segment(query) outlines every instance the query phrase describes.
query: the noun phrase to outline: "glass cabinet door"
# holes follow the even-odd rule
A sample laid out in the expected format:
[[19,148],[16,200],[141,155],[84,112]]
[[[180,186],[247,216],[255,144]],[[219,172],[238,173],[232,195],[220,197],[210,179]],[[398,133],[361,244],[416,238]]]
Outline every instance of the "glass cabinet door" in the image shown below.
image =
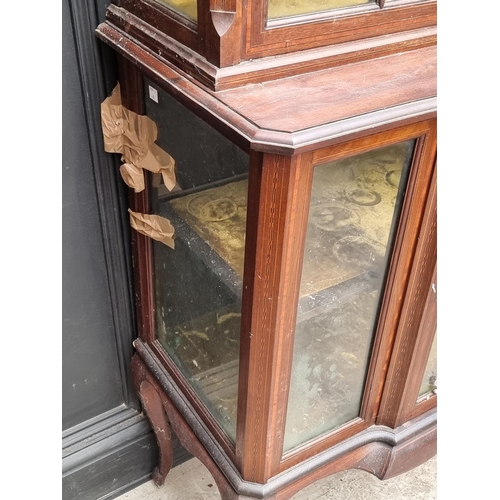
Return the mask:
[[153,263],[156,335],[164,350],[231,440],[235,439],[239,360],[242,286],[247,206],[247,193],[249,156],[159,88],[158,103],[146,98],[146,113],[158,125],[159,135],[157,144],[175,159],[175,187],[168,189],[160,174],[153,174],[150,188],[152,212],[170,222],[174,230],[173,247],[153,241]]
[[375,3],[375,0],[268,0],[268,19],[274,19],[305,14],[309,14],[336,9],[371,3]]
[[399,218],[415,144],[414,139],[354,156],[318,165],[314,167],[298,306],[290,386],[283,451],[286,452],[322,434],[342,426],[359,415],[368,363],[392,245]]
[[197,22],[197,0],[154,0],[161,4],[166,6],[174,11],[195,22]]

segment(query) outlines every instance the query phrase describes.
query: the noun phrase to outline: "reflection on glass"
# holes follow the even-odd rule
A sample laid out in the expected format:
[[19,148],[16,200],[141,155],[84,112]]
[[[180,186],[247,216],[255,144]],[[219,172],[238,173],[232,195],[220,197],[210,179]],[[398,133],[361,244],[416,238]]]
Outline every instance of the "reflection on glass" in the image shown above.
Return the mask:
[[157,2],[166,6],[170,8],[176,12],[182,15],[195,22],[197,21],[197,0],[156,0]]
[[175,159],[177,185],[171,193],[164,185],[160,174],[151,175],[151,198],[152,212],[168,219],[175,229],[175,250],[153,240],[153,260],[156,334],[162,346],[229,437],[235,440],[241,310],[241,299],[247,200],[248,155],[240,150],[208,125],[181,106],[158,88],[158,104],[147,98],[147,113],[159,127],[157,144]]
[[433,341],[431,349],[422,381],[419,393],[419,399],[422,395],[433,393],[437,393],[437,333],[436,331]]
[[375,0],[268,0],[268,19],[274,19],[305,14],[309,14],[336,9],[371,3],[375,3]]
[[359,415],[365,376],[392,242],[402,202],[415,141],[408,141],[349,158],[315,166],[305,245],[292,367],[292,373],[286,422],[284,452],[346,423]]

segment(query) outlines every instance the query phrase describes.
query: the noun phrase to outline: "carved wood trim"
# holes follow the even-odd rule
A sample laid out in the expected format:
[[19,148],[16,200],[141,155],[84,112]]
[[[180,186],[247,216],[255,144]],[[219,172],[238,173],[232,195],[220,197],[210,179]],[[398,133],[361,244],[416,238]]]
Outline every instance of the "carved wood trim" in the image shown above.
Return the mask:
[[207,23],[205,42],[205,53],[207,61],[213,64],[217,67],[225,67],[234,65],[240,62],[241,57],[242,33],[242,18],[243,2],[235,0],[210,0],[210,22]]

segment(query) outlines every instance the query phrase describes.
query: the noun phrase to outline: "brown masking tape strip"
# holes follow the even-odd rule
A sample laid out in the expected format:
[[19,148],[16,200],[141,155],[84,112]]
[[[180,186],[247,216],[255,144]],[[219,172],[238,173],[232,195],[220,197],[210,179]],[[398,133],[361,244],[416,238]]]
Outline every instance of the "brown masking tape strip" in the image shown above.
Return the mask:
[[144,174],[142,168],[141,168],[129,163],[125,163],[121,165],[120,170],[121,176],[125,183],[137,193],[142,192],[145,188]]
[[153,143],[145,156],[141,158],[139,162],[136,165],[141,168],[143,168],[153,173],[161,173],[165,185],[170,192],[176,186],[175,165],[175,161],[171,156],[158,146]]
[[131,227],[140,233],[164,244],[173,249],[175,249],[174,238],[173,240],[174,232],[174,228],[168,219],[155,215],[136,213],[129,209]]
[[114,89],[109,97],[101,103],[101,122],[103,133],[105,151],[112,153],[123,153],[123,135],[124,131],[123,116],[119,83]]
[[[145,169],[154,173],[161,173],[166,187],[170,192],[176,185],[175,168],[175,161],[170,155],[154,143],[157,138],[157,128],[155,123],[148,117],[144,115],[139,115],[122,106],[119,83],[110,95],[101,105],[101,120],[103,132],[105,151],[122,154],[122,160],[125,164],[132,165],[139,169]],[[141,180],[137,174],[131,175],[129,166],[119,170],[125,175],[124,180],[128,186],[139,192],[144,189],[144,179]]]

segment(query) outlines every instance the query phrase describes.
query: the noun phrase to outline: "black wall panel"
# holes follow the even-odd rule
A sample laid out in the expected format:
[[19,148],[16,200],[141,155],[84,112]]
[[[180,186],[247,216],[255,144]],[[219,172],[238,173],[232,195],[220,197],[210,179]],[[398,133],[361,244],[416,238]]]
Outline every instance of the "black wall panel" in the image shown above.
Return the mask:
[[107,274],[102,231],[90,148],[85,113],[81,97],[81,87],[69,8],[67,3],[63,2],[63,89],[62,180],[62,263],[63,355],[62,389],[63,403],[63,430],[71,427],[123,403],[123,399]]
[[[100,120],[100,104],[116,84],[116,60],[113,52],[96,39],[94,29],[103,21],[107,2],[103,0],[63,0],[62,13],[63,106],[62,165],[62,378],[62,421],[63,427],[62,500],[101,500],[113,498],[149,479],[158,458],[156,442],[148,422],[143,415],[130,381],[130,360],[133,354],[132,341],[136,337],[130,250],[130,230],[127,211],[128,190],[118,174],[118,156],[104,153]],[[177,444],[174,463],[180,463],[190,456]]]

